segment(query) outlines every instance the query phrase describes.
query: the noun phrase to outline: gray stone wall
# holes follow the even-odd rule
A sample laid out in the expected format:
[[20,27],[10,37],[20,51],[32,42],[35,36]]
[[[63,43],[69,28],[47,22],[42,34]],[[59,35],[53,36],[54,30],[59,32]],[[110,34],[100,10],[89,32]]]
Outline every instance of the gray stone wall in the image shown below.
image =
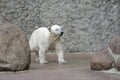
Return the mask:
[[44,26],[48,27],[54,24],[58,24],[64,27],[64,36],[62,37],[62,41],[64,46],[64,50],[67,52],[84,51],[96,51],[107,46],[107,44],[112,37],[116,35],[120,35],[120,0],[0,0],[0,14],[4,16],[11,21],[16,24],[22,27],[25,32],[26,32],[28,39],[32,32],[34,30],[42,26]]

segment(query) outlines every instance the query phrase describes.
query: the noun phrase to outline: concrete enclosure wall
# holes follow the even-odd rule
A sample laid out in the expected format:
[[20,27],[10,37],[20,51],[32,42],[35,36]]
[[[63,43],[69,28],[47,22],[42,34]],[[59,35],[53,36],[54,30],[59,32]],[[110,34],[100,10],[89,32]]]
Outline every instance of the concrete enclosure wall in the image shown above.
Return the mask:
[[0,0],[0,14],[4,16],[15,24],[16,24],[22,27],[25,32],[26,32],[28,39],[32,32],[34,30],[42,26],[43,26],[49,27],[54,24],[58,24],[64,27],[63,30],[64,30],[64,34],[62,38],[63,46],[64,44],[64,49],[66,52],[85,51],[96,51],[107,46],[107,44],[112,37],[116,35],[120,35],[120,0]]

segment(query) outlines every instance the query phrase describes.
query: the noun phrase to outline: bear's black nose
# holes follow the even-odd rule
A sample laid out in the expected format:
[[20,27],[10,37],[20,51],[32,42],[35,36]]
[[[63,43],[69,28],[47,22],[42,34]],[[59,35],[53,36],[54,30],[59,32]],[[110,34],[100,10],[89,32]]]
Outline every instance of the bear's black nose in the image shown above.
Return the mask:
[[61,32],[60,36],[62,36],[64,32]]

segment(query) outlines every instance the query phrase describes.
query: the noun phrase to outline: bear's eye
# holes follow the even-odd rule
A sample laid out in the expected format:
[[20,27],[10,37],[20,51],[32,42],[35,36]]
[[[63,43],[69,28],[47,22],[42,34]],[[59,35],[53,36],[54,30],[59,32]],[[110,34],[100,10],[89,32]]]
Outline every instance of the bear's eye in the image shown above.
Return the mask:
[[56,31],[59,31],[59,29],[56,29]]

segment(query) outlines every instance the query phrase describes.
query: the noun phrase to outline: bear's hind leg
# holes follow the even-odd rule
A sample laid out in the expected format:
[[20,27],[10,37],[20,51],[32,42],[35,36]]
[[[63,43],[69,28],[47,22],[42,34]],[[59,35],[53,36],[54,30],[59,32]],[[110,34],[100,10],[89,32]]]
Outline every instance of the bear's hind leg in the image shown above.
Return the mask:
[[39,62],[39,53],[38,52],[34,53],[36,54],[35,61],[38,62]]
[[45,57],[46,51],[47,50],[42,48],[39,52],[39,62],[42,64],[47,64],[49,62],[47,61],[46,61]]

